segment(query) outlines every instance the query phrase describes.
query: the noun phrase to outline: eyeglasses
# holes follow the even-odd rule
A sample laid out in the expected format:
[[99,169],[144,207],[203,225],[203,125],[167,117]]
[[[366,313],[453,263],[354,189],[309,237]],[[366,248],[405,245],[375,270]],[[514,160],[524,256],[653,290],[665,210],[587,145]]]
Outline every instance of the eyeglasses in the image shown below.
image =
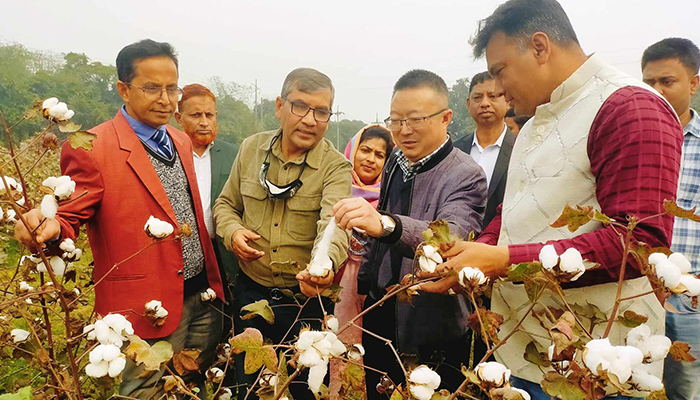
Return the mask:
[[291,104],[291,112],[295,115],[303,118],[312,110],[315,121],[322,123],[327,123],[330,119],[333,114],[331,111],[320,109],[314,109],[303,103],[290,101],[286,97],[282,97],[283,99]]
[[431,118],[436,116],[448,110],[447,109],[443,109],[428,116],[422,117],[417,117],[402,119],[393,119],[390,117],[385,119],[384,122],[388,129],[395,133],[401,132],[403,123],[412,130],[418,130],[425,127],[426,121]]
[[168,98],[172,99],[179,101],[183,93],[182,89],[176,86],[170,86],[166,87],[154,86],[143,87],[135,85],[131,83],[125,83],[128,85],[140,89],[143,93],[145,100],[155,101],[159,99],[162,95],[163,90],[167,93]]
[[293,197],[298,191],[302,187],[303,183],[300,179],[304,171],[309,153],[307,152],[303,161],[301,169],[296,180],[284,186],[278,186],[267,180],[267,174],[270,166],[269,157],[272,151],[273,146],[280,136],[281,135],[276,135],[272,140],[263,163],[261,166],[259,173],[259,181],[261,185],[266,191],[269,197],[275,199],[287,199]]

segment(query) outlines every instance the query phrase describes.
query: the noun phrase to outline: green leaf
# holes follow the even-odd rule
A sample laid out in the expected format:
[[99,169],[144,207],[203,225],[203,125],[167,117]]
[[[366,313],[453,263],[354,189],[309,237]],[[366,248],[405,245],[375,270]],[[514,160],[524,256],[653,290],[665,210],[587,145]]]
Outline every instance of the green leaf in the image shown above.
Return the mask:
[[278,262],[274,261],[270,263],[270,267],[275,268],[279,270],[279,272],[293,274],[295,275],[303,269],[298,262],[289,260],[290,261]]
[[576,383],[568,380],[559,374],[553,371],[550,371],[545,374],[542,382],[541,383],[542,389],[549,395],[564,400],[586,400],[586,392]]
[[330,285],[330,286],[323,290],[323,291],[320,296],[327,297],[334,303],[338,303],[340,300],[340,294],[343,288],[341,286],[334,284]]
[[125,349],[124,354],[138,365],[143,364],[147,371],[154,371],[159,369],[162,363],[169,361],[174,356],[172,345],[166,341],[158,341],[152,347],[145,341],[135,335],[129,335],[128,338],[130,342],[129,346]]
[[533,277],[536,273],[542,270],[542,266],[541,262],[537,261],[535,262],[527,262],[518,264],[514,264],[508,267],[508,278],[510,281],[519,282],[523,281],[527,278]]
[[642,315],[635,312],[631,310],[626,310],[623,314],[618,316],[618,320],[624,327],[634,328],[642,324],[647,322],[649,316]]
[[675,201],[669,200],[665,200],[663,204],[665,210],[669,213],[677,217],[682,218],[688,219],[692,220],[696,222],[700,222],[700,216],[694,213],[696,209],[695,207],[689,210],[681,208],[677,205]]
[[84,131],[78,131],[69,135],[68,140],[72,148],[75,149],[82,148],[88,151],[92,151],[92,141],[96,139],[96,135],[92,133]]
[[524,355],[525,360],[534,364],[538,366],[545,367],[549,367],[551,364],[546,354],[542,352],[539,352],[535,343],[536,342],[530,342],[526,347]]
[[605,223],[603,224],[608,223],[615,222],[615,220],[611,218],[597,210],[595,210],[593,219],[600,222]]
[[391,396],[389,400],[404,400],[404,397],[402,393],[401,392],[400,387],[399,387],[395,389]]
[[246,320],[254,318],[255,316],[259,316],[263,318],[268,324],[274,324],[275,316],[274,318],[274,313],[267,300],[261,300],[254,303],[249,304],[241,308],[240,312],[241,314],[241,319]]
[[566,226],[570,232],[574,232],[592,220],[595,214],[592,206],[581,206],[577,205],[575,209],[568,205],[567,204],[562,213],[558,219],[550,225],[551,227],[558,228]]
[[82,126],[82,125],[75,124],[73,121],[69,120],[67,121],[59,124],[59,130],[64,133],[71,133],[79,131]]
[[461,369],[461,373],[473,384],[478,385],[482,382],[481,381],[475,373],[471,370],[466,367],[466,366],[462,365]]
[[231,338],[229,342],[235,354],[239,354],[245,351],[244,366],[245,374],[252,374],[259,370],[264,364],[271,372],[277,372],[278,364],[277,354],[272,346],[263,344],[263,337],[259,330],[252,328],[246,328],[242,333]]
[[33,399],[33,394],[31,385],[20,389],[15,393],[10,394],[6,394],[0,395],[0,400],[29,400]]
[[607,316],[596,306],[587,302],[585,306],[582,306],[575,303],[571,305],[571,309],[578,315],[585,318],[589,319],[595,325],[604,322],[608,321]]

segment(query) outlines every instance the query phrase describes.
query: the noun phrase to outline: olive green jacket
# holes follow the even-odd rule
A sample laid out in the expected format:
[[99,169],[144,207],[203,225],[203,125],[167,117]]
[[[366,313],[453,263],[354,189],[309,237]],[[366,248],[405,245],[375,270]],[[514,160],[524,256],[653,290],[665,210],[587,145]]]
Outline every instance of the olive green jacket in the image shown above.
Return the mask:
[[[331,217],[331,208],[340,200],[351,196],[351,163],[324,138],[308,152],[307,165],[301,177],[303,185],[295,195],[288,199],[271,199],[259,181],[260,170],[273,138],[281,131],[260,132],[244,140],[231,170],[231,174],[215,204],[213,215],[217,236],[222,237],[227,248],[231,251],[231,240],[234,232],[240,229],[248,229],[260,235],[261,239],[249,242],[252,247],[266,253],[261,258],[249,262],[239,261],[241,270],[256,282],[267,287],[291,287],[299,284],[295,278],[297,270],[289,264],[296,261],[301,269],[306,267]],[[281,152],[280,139],[273,146],[269,158],[270,166],[266,179],[279,186],[289,184],[298,178],[305,156],[285,162]],[[336,269],[347,259],[348,235],[344,230],[337,228],[328,253]]]

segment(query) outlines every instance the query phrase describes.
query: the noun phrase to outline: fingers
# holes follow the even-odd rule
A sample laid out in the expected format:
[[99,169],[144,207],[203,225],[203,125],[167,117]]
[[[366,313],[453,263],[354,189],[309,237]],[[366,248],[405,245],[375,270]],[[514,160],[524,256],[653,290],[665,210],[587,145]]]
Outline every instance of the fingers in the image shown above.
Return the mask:
[[451,276],[439,280],[434,282],[427,282],[419,284],[417,288],[419,290],[430,293],[446,293],[454,286],[458,283],[457,277]]
[[446,251],[444,253],[444,257],[449,258],[454,257],[462,253],[462,252],[466,251],[469,242],[463,241],[459,241]]
[[342,220],[348,213],[356,210],[361,208],[362,204],[354,199],[344,199],[337,203],[333,208],[333,214],[335,217],[340,226]]
[[366,223],[362,223],[366,216],[366,212],[360,208],[358,208],[349,211],[343,214],[339,221],[338,220],[339,216],[336,216],[336,220],[338,221],[338,225],[340,227],[343,229],[351,229],[356,227],[361,229],[365,228]]
[[246,241],[253,240],[253,241],[258,240],[262,237],[258,234],[254,232],[249,230],[245,230],[244,232],[243,230],[243,234],[246,239]]
[[61,228],[59,222],[53,219],[46,219],[38,229],[37,242],[40,243],[44,243],[47,241],[55,239],[59,237],[61,233]]

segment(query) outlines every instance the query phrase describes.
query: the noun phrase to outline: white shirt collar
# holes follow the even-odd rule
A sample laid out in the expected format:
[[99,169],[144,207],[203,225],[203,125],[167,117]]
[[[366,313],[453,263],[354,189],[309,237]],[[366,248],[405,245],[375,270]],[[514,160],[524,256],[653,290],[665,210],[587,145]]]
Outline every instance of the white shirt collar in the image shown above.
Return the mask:
[[208,145],[204,153],[200,157],[193,149],[193,156],[199,159],[203,159],[207,158],[210,154],[210,150],[213,144],[213,141],[212,143]]
[[[494,144],[490,145],[491,146],[496,146],[500,148],[501,147],[504,140],[505,134],[507,130],[507,126],[504,121],[504,128],[501,134]],[[477,135],[475,129],[472,144],[473,147],[475,145],[479,148],[480,152],[484,150],[478,142]]]

